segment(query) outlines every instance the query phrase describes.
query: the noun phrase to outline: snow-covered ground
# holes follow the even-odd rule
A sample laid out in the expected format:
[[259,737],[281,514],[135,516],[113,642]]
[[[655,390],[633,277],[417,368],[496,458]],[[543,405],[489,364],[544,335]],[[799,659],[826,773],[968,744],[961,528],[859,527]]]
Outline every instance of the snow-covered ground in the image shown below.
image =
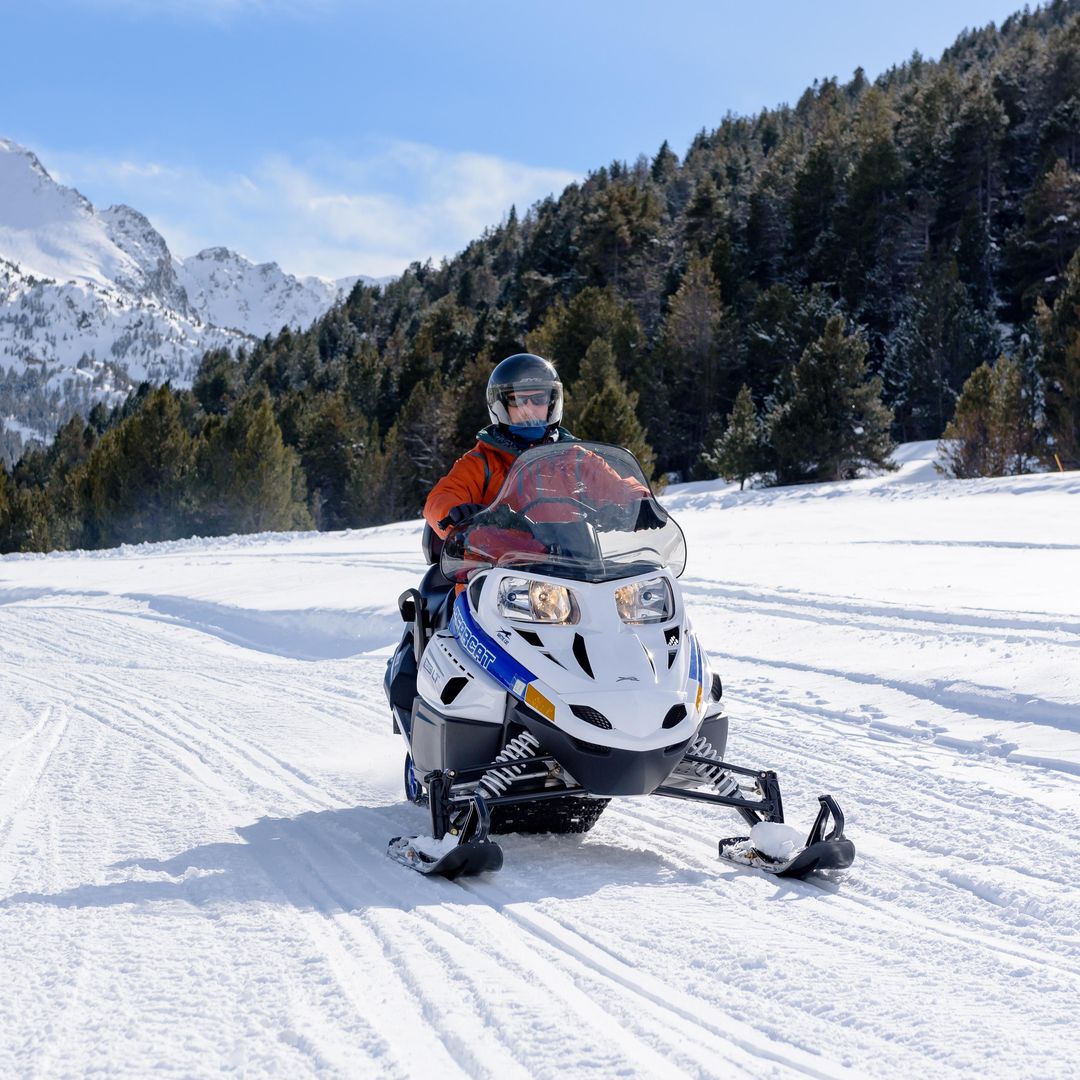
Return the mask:
[[850,871],[793,884],[718,863],[714,840],[739,829],[734,813],[646,798],[614,802],[587,837],[505,837],[502,872],[456,883],[423,878],[385,858],[386,839],[427,825],[400,792],[401,755],[380,688],[385,655],[398,632],[395,597],[419,577],[418,523],[348,533],[179,542],[106,552],[0,558],[0,1076],[485,1076],[1078,1076],[1080,1065],[1080,474],[963,482],[937,480],[917,446],[899,474],[854,483],[740,493],[717,483],[672,489],[664,500],[686,531],[691,555],[683,582],[733,715],[729,758],[778,770],[790,823],[808,826],[819,791],[836,794],[859,852]]

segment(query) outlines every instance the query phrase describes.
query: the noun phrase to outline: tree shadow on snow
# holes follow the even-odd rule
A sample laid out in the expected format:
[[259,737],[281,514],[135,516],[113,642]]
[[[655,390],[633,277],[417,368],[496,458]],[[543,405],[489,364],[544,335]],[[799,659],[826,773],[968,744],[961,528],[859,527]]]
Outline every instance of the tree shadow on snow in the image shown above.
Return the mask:
[[53,893],[19,893],[0,900],[0,909],[24,905],[45,905],[58,908],[97,908],[179,902],[194,905],[262,904],[333,913],[379,908],[410,909],[436,903],[494,906],[548,898],[565,899],[585,897],[611,887],[665,887],[708,884],[722,875],[694,870],[652,851],[607,844],[598,836],[512,835],[493,837],[503,848],[506,863],[500,872],[451,882],[437,877],[426,877],[391,860],[385,853],[389,837],[427,832],[427,812],[401,802],[389,807],[364,807],[304,813],[292,818],[264,818],[236,829],[237,841],[203,844],[166,859],[133,858],[109,866],[110,882],[82,885]]

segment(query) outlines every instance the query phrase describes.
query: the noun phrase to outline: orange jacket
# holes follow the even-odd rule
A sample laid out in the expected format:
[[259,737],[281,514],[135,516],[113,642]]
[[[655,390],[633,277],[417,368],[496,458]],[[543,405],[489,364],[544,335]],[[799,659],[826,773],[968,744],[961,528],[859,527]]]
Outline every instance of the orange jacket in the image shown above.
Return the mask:
[[437,482],[427,498],[424,509],[424,517],[438,536],[445,538],[449,529],[440,528],[439,524],[455,506],[470,503],[486,505],[494,499],[514,459],[514,455],[478,441],[475,447],[456,461],[447,475]]
[[[440,528],[439,524],[455,506],[469,503],[488,504],[493,501],[517,455],[500,449],[481,439],[474,448],[457,460],[448,474],[437,483],[429,495],[424,508],[424,517],[438,535],[445,538],[449,529]],[[634,496],[643,497],[648,491],[635,481],[622,479],[593,454],[588,456],[602,468],[588,470],[587,484],[596,504],[612,502],[626,505]],[[566,441],[573,441],[573,437],[565,434]]]

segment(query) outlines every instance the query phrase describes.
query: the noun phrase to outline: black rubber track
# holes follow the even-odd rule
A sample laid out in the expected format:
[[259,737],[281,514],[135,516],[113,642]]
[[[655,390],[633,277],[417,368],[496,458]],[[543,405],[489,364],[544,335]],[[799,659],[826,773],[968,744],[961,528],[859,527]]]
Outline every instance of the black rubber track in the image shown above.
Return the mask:
[[568,796],[529,803],[520,803],[492,809],[490,834],[519,833],[534,834],[547,833],[564,834],[589,832],[610,800],[598,798]]

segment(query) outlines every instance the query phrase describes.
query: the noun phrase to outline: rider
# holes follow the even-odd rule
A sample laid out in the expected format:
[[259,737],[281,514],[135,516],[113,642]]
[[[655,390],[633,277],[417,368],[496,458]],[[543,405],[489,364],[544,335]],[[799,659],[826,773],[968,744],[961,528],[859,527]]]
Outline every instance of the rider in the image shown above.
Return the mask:
[[[445,538],[449,529],[466,521],[495,499],[515,458],[530,447],[559,442],[577,442],[574,436],[560,425],[563,412],[563,388],[553,364],[532,353],[518,353],[503,360],[494,368],[488,382],[486,396],[491,424],[479,433],[476,446],[456,461],[449,473],[434,486],[424,506],[424,517],[438,536]],[[638,481],[623,479],[595,455],[588,455],[584,483],[593,505],[611,504],[626,506],[649,495]]]

